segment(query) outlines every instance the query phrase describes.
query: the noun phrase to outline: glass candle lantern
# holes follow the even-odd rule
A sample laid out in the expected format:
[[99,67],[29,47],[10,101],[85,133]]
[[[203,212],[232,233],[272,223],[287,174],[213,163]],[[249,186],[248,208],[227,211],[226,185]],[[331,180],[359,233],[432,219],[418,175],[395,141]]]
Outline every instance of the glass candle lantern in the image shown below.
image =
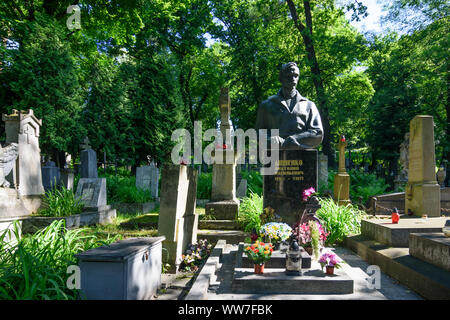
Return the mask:
[[279,247],[280,253],[285,254],[286,254],[289,247],[289,243],[287,240],[280,242],[280,249]]
[[301,275],[301,271],[302,260],[300,248],[296,240],[293,240],[288,250],[287,249],[286,260],[286,274],[291,275]]

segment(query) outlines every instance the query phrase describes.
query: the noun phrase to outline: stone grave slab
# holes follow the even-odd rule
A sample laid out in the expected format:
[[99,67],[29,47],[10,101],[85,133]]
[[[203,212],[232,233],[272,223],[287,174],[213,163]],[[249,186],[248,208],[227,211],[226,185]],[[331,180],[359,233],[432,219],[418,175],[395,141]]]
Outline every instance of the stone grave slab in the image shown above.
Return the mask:
[[392,224],[391,219],[363,219],[361,222],[361,233],[362,235],[375,240],[383,244],[394,247],[409,247],[409,235],[412,233],[431,233],[442,232],[442,229],[445,223],[446,217],[425,219],[419,218],[409,218],[403,216],[400,220],[398,224]]
[[445,236],[443,233],[414,233],[409,235],[409,251],[411,255],[423,261],[427,262],[443,269],[450,272],[450,238]]
[[77,191],[76,192],[76,196],[81,198],[81,200],[84,204],[85,207],[92,208],[98,207],[105,206],[107,202],[106,193],[106,178],[81,178],[78,183]]
[[[270,268],[285,268],[286,264],[286,254],[281,253],[279,250],[274,250],[272,254],[271,258],[265,265],[265,267]],[[242,261],[240,267],[245,268],[253,268],[253,263],[247,256],[243,250],[243,248],[248,246],[250,244],[240,244],[239,250],[242,255]],[[302,264],[302,269],[307,269],[311,268],[311,257],[301,246]]]
[[317,261],[311,261],[311,268],[302,270],[302,275],[294,276],[285,274],[285,268],[273,268],[269,263],[264,270],[264,274],[255,274],[253,266],[250,268],[243,267],[241,250],[239,250],[236,261],[232,286],[233,293],[259,293],[288,294],[292,293],[301,294],[349,294],[354,292],[354,282],[343,269],[335,269],[335,275],[326,275]]

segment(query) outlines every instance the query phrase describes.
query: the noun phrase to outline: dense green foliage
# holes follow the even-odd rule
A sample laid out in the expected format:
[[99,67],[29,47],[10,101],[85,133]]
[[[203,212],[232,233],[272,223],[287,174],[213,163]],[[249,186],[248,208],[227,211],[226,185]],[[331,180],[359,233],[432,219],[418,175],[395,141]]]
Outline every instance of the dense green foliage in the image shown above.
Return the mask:
[[260,216],[263,212],[263,197],[255,193],[251,193],[249,197],[246,197],[242,199],[240,204],[238,220],[242,227],[244,231],[248,232],[252,232],[255,228],[256,232],[259,232],[261,225],[261,220]]
[[[0,113],[7,113],[14,109],[32,109],[43,122],[40,140],[43,155],[51,155],[58,164],[65,151],[77,158],[81,141],[87,134],[101,162],[105,153],[108,162],[137,166],[147,161],[147,155],[161,163],[169,160],[172,148],[171,133],[178,128],[186,128],[192,132],[194,121],[202,121],[204,130],[216,127],[219,117],[218,98],[221,87],[229,87],[232,107],[231,117],[235,128],[246,130],[254,126],[257,107],[265,99],[279,90],[278,69],[281,63],[294,60],[299,64],[300,74],[298,89],[302,95],[316,102],[320,110],[325,133],[322,151],[329,155],[332,165],[338,136],[344,134],[347,138],[349,148],[374,169],[377,164],[383,165],[388,184],[393,185],[393,172],[397,170],[400,144],[409,128],[409,122],[416,114],[429,114],[434,117],[437,161],[450,160],[448,84],[448,3],[443,0],[396,0],[389,3],[386,23],[403,28],[407,33],[362,34],[346,20],[346,11],[351,10],[353,20],[363,19],[368,14],[360,1],[199,0],[79,1],[81,29],[68,29],[66,23],[71,14],[66,12],[71,1],[20,0],[0,2]],[[259,192],[257,183],[250,183],[252,192]],[[3,137],[4,126],[1,122],[0,133]]]
[[211,199],[212,183],[212,173],[201,173],[198,178],[197,189],[197,199]]
[[143,203],[151,201],[152,199],[151,195],[149,190],[140,189],[136,187],[136,178],[133,176],[128,176],[108,174],[103,174],[99,176],[107,178],[107,195],[108,203]]
[[[108,238],[101,241],[92,235],[84,236],[81,230],[65,230],[64,219],[55,222],[31,236],[24,237],[14,244],[5,241],[8,231],[3,232],[0,236],[0,279],[0,300],[73,300],[81,298],[77,289],[68,289],[67,284],[68,277],[67,268],[72,265],[77,265],[75,254],[97,247],[115,242],[116,238]],[[14,234],[19,237],[19,226],[15,225]]]
[[246,179],[247,181],[247,196],[249,196],[253,193],[255,193],[261,196],[262,196],[263,192],[263,178],[260,173],[259,171],[241,171],[242,179]]
[[351,205],[341,206],[337,205],[331,198],[319,198],[321,208],[315,213],[320,219],[329,234],[327,237],[326,244],[336,244],[343,241],[345,236],[360,233],[361,219],[365,214],[364,212]]
[[44,216],[59,217],[68,216],[81,213],[84,206],[80,199],[76,197],[73,190],[69,190],[63,187],[61,188],[53,188],[47,191],[46,192],[43,198],[43,209],[38,212],[39,215]]

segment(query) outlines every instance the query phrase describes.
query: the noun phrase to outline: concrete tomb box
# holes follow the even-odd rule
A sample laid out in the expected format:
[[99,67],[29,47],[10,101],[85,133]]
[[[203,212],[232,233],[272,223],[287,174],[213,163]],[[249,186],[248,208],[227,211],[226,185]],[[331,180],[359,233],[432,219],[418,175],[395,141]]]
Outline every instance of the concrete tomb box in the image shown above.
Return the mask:
[[81,273],[81,287],[82,297],[91,300],[147,300],[151,299],[161,284],[161,273],[162,241],[166,238],[162,237],[156,237],[154,238],[133,238],[119,241],[107,246],[92,249],[76,255],[79,260],[79,265]]

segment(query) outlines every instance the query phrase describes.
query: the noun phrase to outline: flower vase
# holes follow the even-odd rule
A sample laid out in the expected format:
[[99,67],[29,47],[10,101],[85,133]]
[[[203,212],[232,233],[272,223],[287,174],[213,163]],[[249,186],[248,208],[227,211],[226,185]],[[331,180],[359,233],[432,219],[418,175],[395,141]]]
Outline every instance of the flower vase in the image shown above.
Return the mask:
[[333,266],[326,266],[326,274],[329,275],[333,275],[334,273],[334,271],[335,267]]
[[263,274],[264,272],[264,264],[254,264],[254,273],[257,274]]

